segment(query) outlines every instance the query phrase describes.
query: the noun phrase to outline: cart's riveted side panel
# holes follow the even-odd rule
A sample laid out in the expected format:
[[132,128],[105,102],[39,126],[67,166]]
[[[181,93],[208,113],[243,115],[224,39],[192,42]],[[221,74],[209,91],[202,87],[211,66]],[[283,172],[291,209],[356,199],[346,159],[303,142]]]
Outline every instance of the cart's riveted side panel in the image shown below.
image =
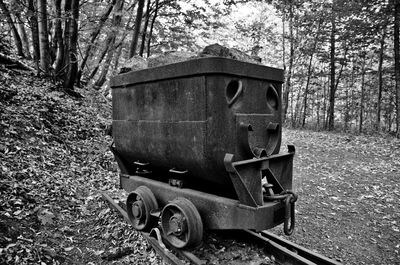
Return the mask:
[[137,160],[149,163],[157,167],[164,167],[168,169],[175,167],[181,169],[189,168],[194,169],[199,168],[199,161],[203,161],[206,129],[205,94],[204,77],[183,78],[138,84],[113,89],[114,110],[113,125],[113,133],[116,149],[124,158],[133,162]]
[[134,84],[129,84],[122,87],[113,88],[113,120],[125,120],[138,121],[142,120],[151,121],[177,122],[182,121],[206,121],[206,116],[205,107],[206,103],[205,98],[204,76],[198,76],[196,77],[176,78],[176,79]]

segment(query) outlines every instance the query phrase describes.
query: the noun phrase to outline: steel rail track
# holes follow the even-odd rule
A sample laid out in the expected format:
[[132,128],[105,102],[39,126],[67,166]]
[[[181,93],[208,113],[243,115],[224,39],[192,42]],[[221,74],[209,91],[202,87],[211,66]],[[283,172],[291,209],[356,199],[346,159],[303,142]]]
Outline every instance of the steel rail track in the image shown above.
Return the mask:
[[[166,262],[172,265],[185,265],[181,260],[165,247],[164,243],[158,237],[158,239],[151,236],[151,233],[141,232],[143,231],[138,231],[147,241],[153,248],[160,257]],[[190,262],[195,265],[204,265],[205,261],[201,260],[192,253],[188,251],[177,249],[167,243],[166,243],[169,248],[172,249],[181,256],[185,258]],[[112,208],[118,211],[129,224],[132,224],[125,209],[118,205],[108,194],[104,192],[100,192],[102,196],[109,204]]]
[[[256,239],[265,247],[265,251],[270,255],[274,256],[275,260],[278,264],[291,265],[341,265],[341,263],[309,250],[301,246],[277,236],[267,231],[263,231],[259,233],[249,230],[241,230],[248,236],[252,236],[252,239]],[[175,248],[169,244],[166,240],[162,241],[161,238],[155,238],[152,232],[149,233],[138,231],[148,242],[160,256],[166,262],[173,265],[183,265],[183,262],[168,249],[171,249],[180,256],[186,259],[194,265],[203,265],[207,263],[200,259],[192,253],[188,251]],[[118,205],[108,194],[101,192],[102,197],[108,202],[110,206],[119,212],[129,224],[132,224],[125,209]]]
[[294,243],[277,236],[267,231],[263,231],[259,233],[254,232],[249,230],[244,230],[244,232],[256,238],[262,242],[265,246],[266,250],[269,254],[273,255],[279,264],[304,265],[341,265],[341,263],[314,252]]
[[[150,234],[148,233],[138,231],[148,242],[154,249],[158,255],[159,254],[163,259],[163,260],[170,264],[175,265],[183,265],[183,262],[177,258],[174,254],[171,253],[160,244],[156,238],[150,237]],[[101,192],[102,197],[108,202],[111,207],[119,212],[130,225],[132,223],[129,219],[127,212],[121,207],[107,194],[103,192]]]

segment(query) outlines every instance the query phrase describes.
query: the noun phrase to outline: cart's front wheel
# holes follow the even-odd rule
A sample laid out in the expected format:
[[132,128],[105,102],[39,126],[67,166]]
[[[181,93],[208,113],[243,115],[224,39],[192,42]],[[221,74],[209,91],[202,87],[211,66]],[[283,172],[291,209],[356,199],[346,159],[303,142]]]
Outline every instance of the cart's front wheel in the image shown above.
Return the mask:
[[164,237],[170,244],[177,248],[189,247],[198,245],[202,241],[203,231],[203,226],[200,214],[192,202],[185,198],[176,198],[164,207],[161,214],[161,225]]
[[156,210],[158,206],[155,196],[149,188],[145,186],[140,186],[134,191],[129,194],[126,203],[128,216],[131,222],[133,227],[138,230],[145,230],[150,228],[156,223],[157,219],[151,216],[151,211]]

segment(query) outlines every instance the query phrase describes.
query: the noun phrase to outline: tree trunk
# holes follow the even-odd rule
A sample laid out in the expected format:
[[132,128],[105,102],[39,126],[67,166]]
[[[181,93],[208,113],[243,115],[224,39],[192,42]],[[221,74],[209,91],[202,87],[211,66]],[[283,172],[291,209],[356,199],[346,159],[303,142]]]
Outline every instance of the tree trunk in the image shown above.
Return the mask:
[[354,74],[355,70],[354,63],[353,61],[353,65],[350,77],[350,85],[348,89],[346,89],[346,107],[344,120],[345,122],[345,128],[344,126],[345,131],[347,131],[349,126],[348,127],[348,123],[350,119],[350,115],[351,109],[350,109],[352,105],[350,104],[349,95],[349,90],[350,88],[352,92],[353,91],[354,81]]
[[344,123],[344,131],[346,132],[348,129],[349,113],[350,104],[349,103],[349,91],[347,88],[345,91],[345,106]]
[[329,77],[327,77],[326,82],[324,84],[324,104],[323,108],[324,122],[324,129],[327,130],[328,128],[328,122],[329,112],[328,110],[329,108],[327,100],[328,95],[330,91],[329,90]]
[[316,106],[316,102],[318,95],[318,93],[313,93],[311,96],[310,100],[311,102],[310,111],[309,115],[311,118],[311,125],[315,124],[314,119],[314,114]]
[[139,56],[143,57],[144,50],[146,41],[147,29],[149,23],[150,15],[150,6],[151,0],[147,0],[147,4],[145,18],[145,23],[142,30],[142,39],[139,54]]
[[122,49],[123,47],[122,45],[118,45],[117,47],[117,51],[115,56],[114,58],[113,69],[113,73],[114,75],[117,71],[119,64],[119,59],[122,53]]
[[[301,93],[300,89],[299,87],[296,99],[295,109],[293,118],[292,119],[292,127],[295,128],[296,128],[299,123],[298,120],[300,120],[301,113],[300,115],[300,113],[302,108],[301,103],[302,105],[301,99],[300,101]],[[294,88],[293,86],[292,89]]]
[[123,44],[126,37],[128,35],[129,25],[132,19],[133,15],[130,15],[130,16],[126,24],[126,26],[121,38],[120,39],[115,45],[117,50],[117,53],[114,58],[113,69],[113,74],[115,74],[118,68],[119,64],[119,59],[122,53]]
[[394,108],[395,102],[395,97],[389,97],[389,103],[386,110],[387,130],[389,132],[393,131],[392,130],[393,124],[393,114],[395,110]]
[[91,50],[96,40],[100,33],[100,32],[108,18],[113,9],[115,4],[116,4],[116,0],[112,0],[111,4],[110,5],[107,10],[103,13],[100,19],[99,23],[90,36],[90,41],[87,45],[84,54],[84,56],[80,65],[78,73],[77,72],[76,83],[80,87],[81,76],[88,59],[90,55]]
[[303,112],[302,123],[301,125],[304,129],[307,113],[307,107],[308,101],[307,103],[309,90],[309,85],[311,77],[312,63],[314,51],[310,56],[310,57],[307,74],[307,79],[304,94],[303,108]]
[[24,22],[21,18],[19,14],[15,14],[15,19],[17,23],[18,31],[21,38],[22,43],[24,50],[24,54],[25,54],[27,59],[32,59],[29,47],[29,43],[25,28]]
[[78,30],[79,8],[79,0],[72,0],[71,7],[72,14],[72,18],[69,24],[69,28],[64,29],[69,31],[69,39],[65,39],[68,41],[68,51],[67,55],[69,64],[66,66],[68,70],[64,79],[64,85],[63,83],[64,88],[73,90],[74,81],[75,81],[78,68],[77,44],[78,40]]
[[322,20],[320,17],[318,24],[317,32],[316,35],[312,51],[310,56],[309,65],[308,63],[307,80],[304,95],[304,109],[302,123],[302,127],[306,126],[305,125],[306,118],[307,114],[307,103],[309,86],[312,73],[312,64],[313,56],[315,52],[317,47],[320,30],[321,22],[322,24]]
[[344,67],[346,63],[346,58],[348,50],[348,46],[346,44],[345,46],[343,58],[343,61],[339,64],[341,64],[341,66],[339,70],[339,72],[336,79],[335,86],[335,94],[338,88],[338,86],[340,82]]
[[316,120],[317,118],[316,125],[316,129],[319,130],[320,124],[320,99],[319,90],[317,91],[316,100]]
[[335,94],[335,38],[336,28],[334,8],[333,4],[332,3],[331,25],[330,46],[330,93],[329,102],[328,129],[333,131],[334,127],[334,116]]
[[17,50],[18,55],[22,57],[24,57],[22,41],[17,29],[13,21],[10,13],[7,7],[3,1],[4,0],[0,0],[0,7],[6,17],[8,23],[14,38],[15,43]]
[[359,133],[362,133],[363,128],[363,124],[364,104],[365,86],[365,53],[363,53],[362,69],[361,84],[361,90],[360,103],[360,107],[359,126]]
[[63,78],[64,81],[66,79],[67,69],[69,65],[70,61],[68,60],[70,59],[69,54],[69,48],[70,42],[69,44],[70,34],[70,30],[69,30],[71,22],[71,17],[73,16],[69,15],[73,12],[71,10],[72,0],[65,0],[64,5],[64,14],[70,14],[64,18],[64,27],[63,36],[64,44],[63,61],[62,68],[59,70],[62,71],[58,74]]
[[383,63],[384,51],[386,32],[386,26],[385,24],[382,30],[382,33],[380,41],[379,59],[378,70],[378,88],[377,109],[376,124],[375,126],[378,131],[382,130],[381,129],[381,125],[380,127],[381,121],[381,103],[382,99],[383,81],[383,73],[382,69]]
[[[356,106],[355,93],[353,89],[351,92],[351,103],[350,112],[350,116],[353,117],[355,116],[356,118],[355,126],[357,126],[357,118],[358,116],[354,114],[356,112],[355,108],[356,110]],[[352,128],[352,119],[350,125],[350,131]]]
[[108,72],[110,67],[111,61],[113,57],[115,49],[114,45],[115,43],[115,35],[114,38],[111,42],[113,47],[109,47],[111,48],[109,49],[104,63],[100,75],[97,80],[94,84],[93,87],[97,90],[99,90],[104,83],[105,83],[107,75]]
[[62,0],[54,0],[55,10],[57,19],[55,23],[55,29],[56,49],[57,49],[56,54],[54,65],[55,76],[57,77],[60,73],[63,66],[64,56],[64,41],[62,36],[62,32],[61,11],[61,4]]
[[36,67],[37,73],[38,75],[40,71],[39,68],[39,63],[40,53],[39,40],[38,23],[33,0],[28,0],[28,14],[27,12],[28,20],[30,25],[32,38],[33,53],[33,57]]
[[395,56],[394,60],[395,70],[395,79],[396,101],[396,134],[397,138],[400,138],[400,50],[399,39],[400,17],[400,0],[394,0],[394,52]]
[[[94,78],[98,71],[102,62],[108,51],[111,46],[110,44],[112,40],[111,35],[109,34],[106,39],[106,42],[103,49],[100,53],[99,59],[95,67],[91,72],[88,78],[88,80],[90,80]],[[128,29],[132,18],[132,14],[129,18],[127,23],[126,24],[125,30],[123,35],[121,39],[116,46],[122,45],[123,42],[127,34],[126,30]],[[132,6],[133,9],[136,4],[136,1],[135,1]],[[118,5],[118,3],[115,4]]]
[[289,37],[290,45],[289,64],[289,68],[287,73],[286,84],[284,93],[283,98],[283,105],[284,103],[283,111],[284,109],[283,118],[284,122],[285,122],[287,118],[287,114],[289,103],[289,93],[291,89],[291,78],[293,65],[294,55],[294,48],[293,27],[293,5],[292,0],[290,0],[289,3]]
[[110,47],[109,46],[111,41],[108,37],[104,45],[103,49],[100,54],[100,55],[95,67],[94,68],[91,72],[88,78],[88,80],[90,80],[94,78],[97,73],[101,63],[103,63],[102,62]]
[[50,64],[50,66],[52,66],[56,59],[57,53],[57,46],[56,31],[55,29],[57,21],[58,20],[63,19],[61,18],[57,19],[56,11],[54,5],[54,0],[49,0],[49,8],[47,16],[49,18],[48,21],[49,47],[48,56]]
[[108,72],[110,67],[111,61],[114,55],[114,52],[116,48],[115,42],[117,33],[118,33],[117,28],[119,28],[121,23],[122,18],[121,17],[121,12],[122,14],[124,0],[118,0],[116,4],[116,11],[114,15],[112,23],[113,29],[110,33],[108,37],[109,41],[109,47],[107,56],[102,68],[102,70],[99,77],[95,83],[94,86],[95,89],[100,89],[103,84],[105,83],[107,75]]
[[142,18],[143,14],[144,4],[145,0],[139,0],[138,4],[137,13],[135,21],[133,36],[132,35],[132,40],[130,48],[129,58],[134,57],[132,56],[136,55],[136,51],[138,40],[139,35],[140,31]]
[[150,49],[152,34],[153,34],[154,24],[156,20],[158,14],[159,4],[159,0],[156,0],[155,9],[153,17],[151,22],[149,34],[147,41],[147,57],[150,57]]
[[39,0],[37,1],[38,7],[38,28],[39,36],[40,58],[40,67],[46,76],[47,75],[49,74],[49,55],[48,57],[49,47],[48,33],[47,24],[47,1],[45,0]]
[[[284,73],[286,73],[286,62],[285,57],[286,59],[286,52],[285,45],[286,47],[285,38],[285,15],[283,12],[282,17],[282,64]],[[284,83],[283,87],[283,91],[286,91],[286,83]],[[282,117],[283,119],[286,117]]]

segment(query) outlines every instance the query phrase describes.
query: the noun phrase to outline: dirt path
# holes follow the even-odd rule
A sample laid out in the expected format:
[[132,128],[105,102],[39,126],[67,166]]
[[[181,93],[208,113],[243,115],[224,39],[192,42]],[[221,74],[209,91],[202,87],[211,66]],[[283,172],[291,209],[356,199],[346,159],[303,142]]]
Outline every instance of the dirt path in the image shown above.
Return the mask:
[[286,130],[284,137],[286,143],[294,144],[297,151],[294,174],[296,189],[299,194],[300,199],[297,204],[297,231],[290,239],[304,246],[318,251],[324,254],[340,260],[345,264],[400,264],[400,141],[392,138],[384,138],[364,136],[357,136],[320,132]]

